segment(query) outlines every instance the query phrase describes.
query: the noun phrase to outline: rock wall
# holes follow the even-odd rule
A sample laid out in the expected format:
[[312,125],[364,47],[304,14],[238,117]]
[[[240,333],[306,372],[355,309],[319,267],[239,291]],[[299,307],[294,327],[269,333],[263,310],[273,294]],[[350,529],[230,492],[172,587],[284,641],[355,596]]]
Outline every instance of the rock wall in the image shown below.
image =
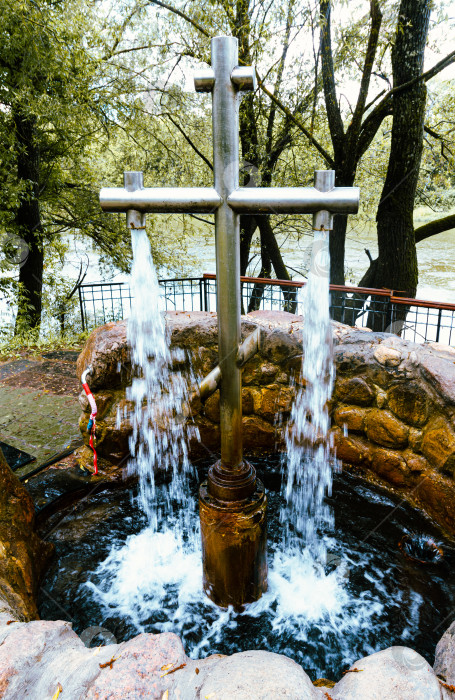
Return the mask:
[[[331,410],[334,439],[338,455],[346,467],[360,470],[365,477],[390,488],[424,511],[450,535],[455,536],[455,350],[434,344],[418,345],[389,334],[364,331],[333,323],[333,333],[336,381]],[[279,449],[283,443],[283,427],[289,417],[296,386],[301,384],[300,371],[302,357],[301,338],[302,318],[282,312],[258,312],[244,316],[241,336],[245,337],[259,325],[263,328],[263,340],[260,351],[243,369],[243,423],[245,453],[256,454]],[[92,333],[78,361],[78,376],[90,363],[94,369],[89,382],[99,406],[97,425],[97,449],[106,466],[124,463],[129,453],[128,440],[131,430],[126,420],[117,425],[117,410],[125,406],[125,388],[131,380],[131,368],[126,337],[126,322],[106,324]],[[166,315],[176,371],[187,371],[191,364],[196,377],[203,378],[217,363],[217,337],[216,314],[200,312],[177,312]],[[190,448],[193,456],[216,453],[219,448],[219,397],[217,391],[203,403],[196,397],[192,402],[192,419],[200,430],[200,441],[193,441]],[[89,409],[85,394],[79,397],[83,410],[80,426],[84,439],[88,443],[86,428]],[[88,466],[93,460],[88,447],[81,451],[80,460]]]

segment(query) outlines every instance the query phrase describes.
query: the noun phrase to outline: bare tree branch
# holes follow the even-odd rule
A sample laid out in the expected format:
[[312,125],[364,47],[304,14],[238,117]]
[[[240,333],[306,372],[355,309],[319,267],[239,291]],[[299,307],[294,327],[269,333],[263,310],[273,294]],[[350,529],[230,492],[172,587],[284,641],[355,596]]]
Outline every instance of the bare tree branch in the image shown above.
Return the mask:
[[293,114],[291,110],[282,103],[281,100],[268,90],[263,83],[259,75],[256,70],[258,84],[261,89],[281,110],[289,119],[293,123],[297,126],[308,139],[316,149],[323,157],[328,165],[332,168],[334,167],[334,160],[330,155],[314,137],[304,125],[302,121]]
[[173,118],[170,114],[165,115],[179,131],[183,136],[188,143],[199,156],[207,165],[213,172],[213,165],[205,155],[201,152],[190,138],[183,129]]
[[206,37],[211,39],[211,34],[201,25],[193,19],[186,13],[160,0],[148,0],[149,4],[153,4],[161,7],[168,10],[184,19],[188,22]]
[[415,229],[415,242],[418,243],[432,236],[455,228],[455,213],[450,215],[423,225]]

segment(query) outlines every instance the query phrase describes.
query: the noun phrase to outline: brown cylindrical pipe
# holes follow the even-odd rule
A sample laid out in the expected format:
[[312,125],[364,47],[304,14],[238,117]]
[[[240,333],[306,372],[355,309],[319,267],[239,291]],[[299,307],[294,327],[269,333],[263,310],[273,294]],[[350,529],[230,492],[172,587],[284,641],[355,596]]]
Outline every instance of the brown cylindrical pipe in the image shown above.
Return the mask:
[[203,583],[204,591],[213,602],[224,608],[231,606],[240,611],[245,604],[258,600],[267,589],[267,542],[266,497],[264,487],[260,481],[256,479],[256,489],[249,497],[241,501],[221,501],[211,495],[206,481],[200,487],[199,501],[203,560]]

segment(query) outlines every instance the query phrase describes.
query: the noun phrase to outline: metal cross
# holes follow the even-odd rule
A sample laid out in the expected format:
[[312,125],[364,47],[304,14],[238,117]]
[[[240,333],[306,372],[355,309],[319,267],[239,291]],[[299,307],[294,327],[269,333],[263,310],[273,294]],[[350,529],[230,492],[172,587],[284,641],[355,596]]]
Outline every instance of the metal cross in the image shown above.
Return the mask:
[[[254,67],[238,67],[238,43],[235,37],[221,36],[211,40],[211,68],[195,76],[195,89],[200,92],[212,92],[212,107],[214,170],[214,188],[143,188],[142,172],[124,173],[124,188],[103,188],[100,194],[101,207],[107,212],[126,212],[128,228],[144,227],[146,213],[214,213],[215,218],[218,326],[219,338],[221,450],[221,467],[226,477],[230,474],[240,474],[243,461],[242,443],[241,370],[237,358],[241,334],[240,247],[240,215],[255,214],[313,213],[313,228],[317,230],[331,230],[334,213],[354,213],[358,210],[359,188],[335,187],[335,171],[316,171],[314,188],[277,188],[239,187],[239,91],[254,90],[256,85]],[[228,498],[221,489],[218,495],[222,498]]]

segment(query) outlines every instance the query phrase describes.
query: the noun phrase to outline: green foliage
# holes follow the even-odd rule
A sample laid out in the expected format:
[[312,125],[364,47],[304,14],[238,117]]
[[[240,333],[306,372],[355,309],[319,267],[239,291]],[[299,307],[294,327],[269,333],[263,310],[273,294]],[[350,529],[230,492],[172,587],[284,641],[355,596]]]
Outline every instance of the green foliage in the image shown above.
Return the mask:
[[0,362],[8,361],[25,357],[39,357],[44,353],[57,350],[73,350],[77,351],[81,350],[90,333],[80,333],[70,332],[62,337],[59,333],[55,333],[49,332],[43,337],[37,329],[31,330],[29,329],[16,333],[11,329],[9,332],[6,329],[0,330]]

